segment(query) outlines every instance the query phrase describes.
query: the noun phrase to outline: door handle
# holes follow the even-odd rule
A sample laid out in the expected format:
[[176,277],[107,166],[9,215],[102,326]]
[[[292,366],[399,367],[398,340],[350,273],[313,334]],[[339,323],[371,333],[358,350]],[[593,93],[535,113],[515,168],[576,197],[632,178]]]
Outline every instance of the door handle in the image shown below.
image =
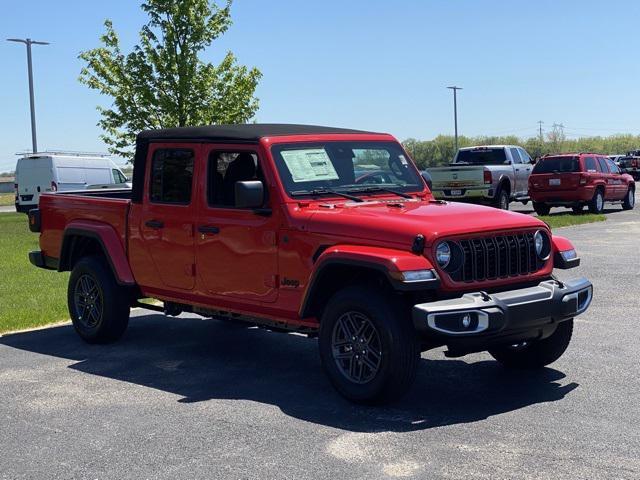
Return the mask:
[[203,225],[198,227],[198,232],[202,233],[203,234],[215,234],[219,233],[220,229],[217,227],[209,225]]
[[164,227],[164,223],[162,221],[156,220],[150,220],[145,222],[145,225],[150,228],[156,229],[160,229]]

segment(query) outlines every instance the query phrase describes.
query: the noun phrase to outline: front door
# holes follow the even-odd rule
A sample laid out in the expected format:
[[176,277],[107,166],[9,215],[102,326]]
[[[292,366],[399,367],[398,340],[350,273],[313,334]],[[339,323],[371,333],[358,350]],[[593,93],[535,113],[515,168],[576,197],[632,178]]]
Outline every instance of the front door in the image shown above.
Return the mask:
[[268,212],[269,202],[266,194],[264,208],[258,210],[235,208],[235,183],[239,181],[261,180],[268,192],[267,182],[262,174],[258,149],[252,146],[204,145],[203,156],[206,163],[206,191],[201,197],[196,232],[196,256],[198,288],[203,294],[227,297],[234,297],[263,302],[274,302],[277,297],[277,220]]
[[152,260],[157,275],[152,274],[144,283],[148,287],[190,290],[195,287],[195,257],[194,234],[195,204],[193,181],[200,145],[172,143],[173,144],[151,144],[149,149],[142,214],[138,216],[138,228],[144,248]]

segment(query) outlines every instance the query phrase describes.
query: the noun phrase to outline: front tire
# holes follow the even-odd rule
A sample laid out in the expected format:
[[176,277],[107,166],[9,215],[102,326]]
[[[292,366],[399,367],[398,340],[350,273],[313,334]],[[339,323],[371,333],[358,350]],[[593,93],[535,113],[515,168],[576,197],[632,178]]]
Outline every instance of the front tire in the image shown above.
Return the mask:
[[94,256],[80,258],[76,263],[69,278],[68,291],[68,307],[74,328],[81,338],[88,343],[107,343],[112,342],[120,338],[128,326],[130,310],[130,300],[128,290],[118,285],[111,270],[102,257]]
[[414,381],[420,354],[419,342],[410,321],[410,315],[398,298],[376,287],[352,286],[338,291],[329,301],[321,318],[319,346],[322,365],[331,383],[341,395],[354,402],[368,404],[385,403],[398,399],[408,390]]
[[634,208],[635,204],[635,191],[633,188],[629,188],[624,200],[623,201],[622,206],[623,210],[630,210]]
[[497,361],[507,368],[522,369],[535,369],[544,367],[558,360],[566,350],[572,337],[573,327],[573,319],[560,323],[553,334],[545,339],[528,342],[518,345],[512,345],[490,349],[489,352]]

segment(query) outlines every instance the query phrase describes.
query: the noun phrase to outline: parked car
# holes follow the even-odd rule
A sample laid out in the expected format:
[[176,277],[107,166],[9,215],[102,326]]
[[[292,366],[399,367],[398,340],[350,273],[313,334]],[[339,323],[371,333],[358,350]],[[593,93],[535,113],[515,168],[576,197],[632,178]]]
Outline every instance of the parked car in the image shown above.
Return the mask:
[[607,157],[615,163],[613,164],[619,165],[620,160],[626,156],[624,155],[617,154],[615,155],[608,155]]
[[446,167],[428,168],[433,184],[433,193],[438,199],[471,201],[481,203],[488,203],[498,208],[508,210],[510,201],[520,201],[526,204],[529,199],[528,194],[528,178],[532,169],[532,161],[530,156],[522,147],[510,145],[491,145],[468,147],[459,149],[452,163]]
[[68,153],[43,153],[29,154],[18,159],[16,167],[15,192],[15,205],[16,211],[26,213],[31,209],[38,206],[40,193],[73,190],[91,188],[130,188],[126,177],[115,163],[106,156],[91,155]]
[[[422,351],[446,345],[448,357],[486,350],[507,367],[540,368],[560,358],[570,342],[574,318],[589,307],[593,288],[587,279],[555,281],[553,268],[573,268],[580,260],[572,244],[534,217],[479,206],[435,201],[402,146],[391,135],[324,127],[272,124],[250,124],[145,131],[137,137],[132,190],[43,193],[39,208],[29,212],[30,229],[40,233],[40,249],[29,254],[31,264],[44,268],[71,272],[68,287],[69,310],[76,332],[89,344],[115,341],[126,331],[131,305],[163,311],[174,316],[185,310],[216,319],[239,320],[276,331],[292,331],[319,337],[320,360],[332,384],[345,397],[356,402],[384,402],[401,396],[413,382]],[[387,175],[396,183],[357,183],[355,171],[375,157],[378,171]],[[138,303],[141,297],[157,298],[165,307]]]
[[635,201],[635,181],[630,175],[622,173],[612,160],[605,156],[591,153],[570,153],[543,157],[536,164],[529,180],[529,190],[535,211],[540,215],[547,215],[552,207],[560,206],[570,208],[576,213],[581,212],[586,205],[592,213],[599,213],[603,211],[605,202],[620,202],[623,209],[633,209]]
[[621,171],[632,176],[636,180],[640,180],[640,155],[637,156],[633,155],[624,156],[618,160],[617,164]]

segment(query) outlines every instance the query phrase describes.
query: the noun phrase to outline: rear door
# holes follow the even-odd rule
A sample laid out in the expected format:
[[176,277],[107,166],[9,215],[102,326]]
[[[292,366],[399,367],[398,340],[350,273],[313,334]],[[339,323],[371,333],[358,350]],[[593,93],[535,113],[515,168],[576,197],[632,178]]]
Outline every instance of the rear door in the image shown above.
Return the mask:
[[522,164],[520,168],[520,174],[519,179],[521,183],[522,191],[522,195],[527,196],[528,194],[528,180],[531,173],[533,167],[531,158],[527,152],[522,148],[518,148]]
[[156,274],[151,271],[141,283],[146,286],[161,289],[171,289],[192,290],[195,284],[195,252],[194,241],[195,199],[194,179],[198,156],[201,146],[197,144],[179,143],[150,144],[148,155],[142,211],[138,218],[137,229],[140,233],[143,247],[152,259]]
[[514,196],[524,196],[526,192],[527,188],[526,181],[528,177],[524,169],[519,149],[514,147],[509,149],[511,157],[511,165],[513,169],[514,177],[514,190],[513,192]]
[[39,158],[24,158],[19,160],[16,171],[16,182],[18,185],[18,203],[21,205],[34,205],[38,204],[40,193],[48,192],[52,191],[52,183],[53,179],[52,168],[52,161],[50,157],[43,157]]

